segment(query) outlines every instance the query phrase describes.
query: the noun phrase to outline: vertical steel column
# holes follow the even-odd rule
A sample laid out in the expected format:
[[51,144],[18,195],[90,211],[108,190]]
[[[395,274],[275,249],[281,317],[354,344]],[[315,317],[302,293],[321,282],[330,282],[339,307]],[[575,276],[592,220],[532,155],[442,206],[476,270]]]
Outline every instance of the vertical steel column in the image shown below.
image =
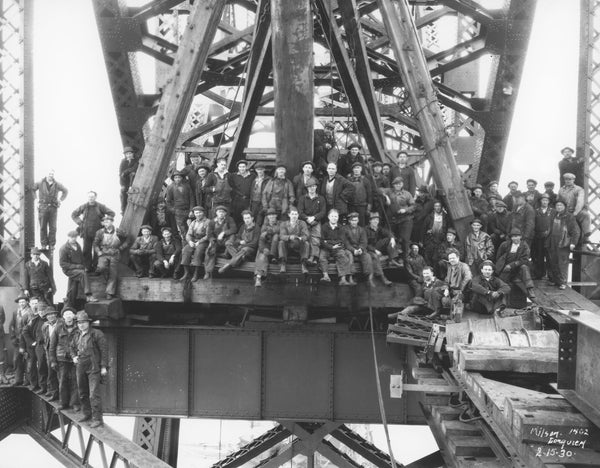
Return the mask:
[[309,0],[271,0],[272,38],[275,108],[275,130],[276,134],[277,162],[285,164],[289,174],[297,172],[302,161],[310,158],[313,151],[314,94],[313,83],[313,18]]

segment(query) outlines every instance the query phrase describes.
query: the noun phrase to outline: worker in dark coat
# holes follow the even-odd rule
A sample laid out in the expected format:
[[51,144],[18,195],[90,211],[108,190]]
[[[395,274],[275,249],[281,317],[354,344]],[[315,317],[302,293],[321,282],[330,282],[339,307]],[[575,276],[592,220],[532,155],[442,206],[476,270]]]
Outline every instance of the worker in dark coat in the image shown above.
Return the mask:
[[156,204],[151,210],[150,215],[150,225],[152,226],[154,235],[157,235],[161,233],[163,228],[168,227],[172,230],[172,226],[174,225],[174,219],[172,215],[168,212],[167,206],[164,199],[159,199]]
[[66,299],[66,305],[74,307],[80,291],[82,289],[88,302],[95,302],[98,300],[93,297],[88,274],[85,269],[82,249],[77,240],[78,235],[76,231],[71,231],[67,234],[68,240],[59,250],[59,264],[64,274],[69,278],[68,283]]
[[558,194],[554,192],[555,184],[555,183],[551,181],[548,181],[544,183],[544,189],[546,190],[543,192],[549,196],[549,206],[553,208],[558,197]]
[[91,321],[85,311],[79,311],[77,315],[77,323],[80,333],[74,339],[71,353],[76,367],[77,381],[83,416],[78,422],[84,422],[92,420],[90,427],[95,428],[103,426],[103,415],[100,385],[103,378],[106,378],[108,371],[108,348],[106,339],[103,333],[99,330],[91,327]]
[[45,300],[46,304],[53,304],[53,296],[56,291],[56,287],[52,271],[48,263],[40,259],[41,251],[35,247],[31,249],[31,260],[25,264],[25,274],[24,291],[26,295],[33,296],[37,296]]
[[433,212],[435,200],[431,195],[429,191],[429,187],[426,185],[422,185],[417,188],[417,192],[414,198],[415,204],[415,209],[413,213],[413,226],[411,234],[411,240],[415,242],[423,243],[425,239],[424,232],[424,225],[429,215]]
[[522,232],[517,228],[513,228],[510,233],[510,240],[505,241],[498,249],[496,263],[496,270],[500,279],[507,283],[516,285],[531,299],[535,299],[534,287],[529,266],[530,250],[528,244],[522,240]]
[[566,289],[566,284],[568,276],[569,258],[570,254],[574,249],[580,236],[580,230],[574,216],[566,210],[567,202],[563,199],[559,197],[556,202],[555,207],[555,212],[552,218],[550,231],[546,240],[546,247],[548,251],[549,261],[549,267],[548,271],[549,283],[557,286],[561,289]]
[[28,355],[28,359],[27,366],[29,374],[30,384],[30,389],[38,394],[44,394],[47,390],[47,364],[44,351],[45,346],[42,328],[45,320],[46,306],[42,306],[37,309],[29,322],[24,327],[22,333]]
[[98,260],[98,273],[104,276],[106,282],[106,295],[107,299],[115,298],[118,279],[118,267],[121,252],[127,248],[126,235],[121,231],[115,228],[113,224],[114,218],[109,215],[105,215],[103,222],[104,227],[97,231],[94,241],[94,247]]
[[150,271],[150,278],[158,277],[165,278],[172,277],[173,279],[177,279],[181,258],[182,247],[179,241],[173,237],[172,230],[169,226],[162,229],[162,238],[156,245],[156,259]]
[[150,225],[144,225],[140,228],[141,234],[133,243],[129,251],[131,260],[135,268],[137,278],[149,276],[150,269],[156,260],[156,246],[158,242],[158,237],[152,234],[152,229]]
[[120,163],[119,170],[120,196],[121,214],[123,214],[127,205],[129,188],[131,187],[137,171],[139,162],[135,157],[135,153],[132,147],[127,146],[123,150],[123,158]]
[[359,214],[359,225],[363,227],[366,225],[367,221],[368,213],[372,210],[374,189],[370,179],[370,177],[363,175],[363,165],[359,162],[355,162],[352,166],[351,170],[352,172],[348,179],[349,182],[354,186],[354,190],[349,202],[348,209]]
[[511,230],[516,228],[520,230],[522,234],[522,238],[530,247],[534,236],[535,220],[535,209],[525,201],[525,195],[521,192],[516,192],[514,195],[515,203],[511,217]]
[[360,260],[363,274],[367,277],[368,285],[375,288],[372,259],[367,249],[367,238],[365,229],[359,225],[360,215],[356,212],[351,212],[348,216],[348,224],[342,228],[342,235],[346,250],[350,251],[355,259]]
[[29,384],[29,375],[27,372],[27,382],[24,378],[26,371],[27,357],[26,344],[23,335],[23,329],[33,317],[33,312],[29,304],[29,299],[23,294],[14,300],[18,305],[16,310],[13,314],[9,327],[9,333],[14,350],[13,357],[13,369],[15,376],[15,380],[12,386],[19,386],[24,384]]
[[[190,164],[188,164],[180,171],[187,180],[189,184],[193,191],[195,190],[199,176],[199,169],[203,168],[208,171],[208,166],[202,162],[202,157],[200,153],[196,152],[192,152],[190,155]],[[196,199],[196,204],[201,204],[197,201]]]
[[481,263],[485,260],[492,260],[494,257],[494,246],[490,235],[482,231],[482,221],[476,218],[471,221],[471,230],[468,234],[464,242],[465,262],[471,269],[472,273],[477,274],[480,270]]
[[47,392],[44,396],[48,398],[52,401],[58,400],[59,396],[58,378],[56,369],[51,366],[50,355],[51,335],[56,327],[58,312],[52,307],[48,307],[44,310],[45,316],[45,321],[42,326],[42,331],[44,347],[44,355],[45,365],[47,369],[47,375],[46,382]]
[[324,127],[324,129],[314,129],[314,149],[313,160],[316,166],[315,170],[318,177],[324,177],[326,173],[326,168],[329,163],[333,163],[337,165],[340,157],[340,153],[335,136],[335,122],[327,122]]
[[439,278],[445,278],[447,273],[448,265],[448,254],[451,248],[459,252],[459,260],[464,261],[465,257],[463,244],[458,240],[457,231],[451,227],[447,229],[444,242],[443,242],[438,245],[438,249],[431,261],[432,261],[434,270]]
[[208,214],[210,218],[216,214],[215,207],[220,206],[225,206],[229,210],[231,209],[232,199],[232,193],[231,176],[227,169],[227,161],[226,157],[219,157],[217,160],[217,168],[207,176],[205,187],[205,193],[207,197],[206,201],[209,212]]
[[549,206],[550,198],[546,192],[540,195],[540,207],[535,210],[535,220],[534,237],[531,248],[532,268],[532,275],[533,279],[541,279],[545,276],[549,259],[546,244],[546,240],[550,232],[554,213],[554,209]]
[[410,243],[409,251],[404,260],[405,269],[409,276],[409,280],[408,283],[412,291],[414,296],[418,296],[423,297],[423,292],[422,285],[423,279],[422,274],[423,270],[426,265],[426,262],[423,256],[419,254],[420,245],[415,242]]
[[203,164],[198,167],[196,174],[197,176],[191,179],[194,181],[192,186],[192,190],[194,198],[194,204],[197,206],[201,206],[208,210],[209,209],[206,202],[207,201],[206,188],[207,177],[210,171],[209,167]]
[[372,176],[375,183],[377,189],[382,188],[390,188],[390,184],[391,182],[389,178],[383,172],[383,164],[379,161],[374,161],[371,165],[372,172]]
[[[379,258],[383,255],[387,255],[389,263],[392,267],[402,268],[404,265],[401,254],[400,246],[393,234],[387,229],[380,225],[380,216],[378,212],[371,212],[369,223],[365,229],[367,240],[367,250]],[[374,260],[374,271],[377,277],[378,272]]]
[[481,273],[472,279],[471,286],[472,296],[470,306],[471,310],[483,314],[493,314],[501,308],[506,305],[506,301],[510,291],[510,286],[494,275],[494,265],[492,261],[486,260],[481,265]]
[[502,199],[506,205],[509,212],[512,212],[516,203],[515,194],[520,193],[518,189],[518,182],[512,181],[508,183],[509,193]]
[[323,224],[321,234],[321,248],[319,256],[319,266],[323,275],[320,281],[325,282],[331,282],[328,270],[329,259],[333,258],[335,262],[338,275],[340,279],[339,284],[341,286],[356,285],[352,277],[353,271],[353,258],[352,253],[345,248],[342,227],[339,223],[339,213],[335,208],[328,211],[328,222]]
[[327,213],[332,209],[336,209],[341,222],[345,221],[345,218],[348,212],[348,204],[352,198],[354,191],[354,186],[346,179],[339,174],[336,164],[330,163],[327,167],[327,175],[321,183],[320,193],[325,199]]
[[256,178],[252,181],[250,200],[250,210],[252,213],[256,223],[260,226],[262,226],[264,220],[265,212],[263,211],[262,196],[265,187],[271,178],[265,174],[265,163],[257,162],[254,167],[256,174]]
[[187,231],[187,221],[194,203],[194,198],[190,186],[184,182],[183,176],[181,172],[177,171],[171,175],[173,181],[167,188],[165,198],[168,211],[174,219],[174,224],[172,228],[177,231],[181,239],[184,239]]
[[238,172],[230,176],[230,184],[232,188],[232,213],[234,220],[239,224],[242,220],[241,212],[250,208],[250,204],[252,184],[257,175],[248,171],[248,163],[244,160],[240,160],[237,164]]
[[234,268],[240,265],[245,261],[254,260],[256,255],[260,233],[260,227],[256,226],[252,214],[249,210],[245,210],[242,214],[243,223],[235,236],[227,241],[225,247],[230,259],[226,264],[219,268],[219,273],[222,274],[230,268]]
[[560,187],[565,185],[564,173],[569,173],[574,174],[577,181],[581,183],[584,179],[584,160],[583,156],[575,157],[575,152],[572,148],[567,146],[560,150],[563,157],[559,162],[558,165],[560,176]]
[[271,207],[266,214],[266,219],[261,228],[259,239],[257,255],[255,261],[255,269],[254,273],[255,279],[255,287],[262,287],[262,278],[266,277],[268,272],[268,266],[270,261],[276,263],[279,255],[279,236],[281,223],[277,218],[277,211]]
[[459,258],[459,252],[453,248],[448,251],[448,268],[445,280],[448,291],[444,296],[443,303],[450,307],[450,303],[455,303],[460,300],[466,302],[470,300],[470,288],[472,277],[471,269],[467,264],[460,261]]
[[305,184],[308,192],[299,199],[298,207],[300,219],[306,222],[309,230],[309,244],[310,246],[309,259],[307,263],[314,266],[318,263],[321,241],[321,221],[325,218],[326,208],[326,203],[325,198],[321,195],[317,194],[317,180],[312,178]]
[[278,250],[280,265],[280,273],[285,273],[288,256],[290,250],[298,253],[301,262],[302,274],[308,274],[307,263],[310,248],[309,243],[309,232],[308,227],[305,221],[299,219],[299,213],[297,207],[291,206],[288,211],[289,220],[281,222],[279,235]]
[[423,251],[423,255],[429,265],[435,265],[437,260],[436,255],[439,250],[439,247],[445,240],[449,222],[447,213],[444,210],[441,201],[435,200],[433,203],[433,211],[426,216],[422,224],[422,234],[419,236],[422,240],[424,246]]
[[310,161],[304,161],[301,166],[301,173],[297,174],[292,180],[292,182],[294,189],[296,200],[298,200],[304,195],[308,193],[306,185],[311,179],[315,178],[314,173],[314,164]]
[[40,228],[40,243],[43,249],[54,248],[56,241],[57,219],[57,210],[61,202],[66,199],[68,192],[67,188],[62,184],[55,180],[54,175],[54,170],[51,170],[46,177],[32,186],[32,191],[38,193],[39,202],[38,203],[38,212]]
[[70,307],[65,307],[62,312],[62,319],[59,319],[54,329],[50,335],[49,358],[50,367],[57,371],[58,375],[59,401],[58,409],[63,410],[72,407],[74,411],[79,411],[80,407],[80,403],[77,385],[77,378],[75,366],[72,357],[72,348],[76,338],[80,333],[75,321],[75,310]]
[[512,218],[511,213],[508,212],[506,204],[503,201],[499,200],[495,202],[495,209],[493,213],[491,213],[488,219],[488,232],[490,235],[495,250],[497,250],[501,243],[508,239],[508,235],[511,228]]
[[414,221],[413,214],[415,210],[415,204],[413,196],[408,191],[404,189],[404,183],[402,177],[396,177],[392,183],[392,189],[384,190],[385,201],[390,214],[389,218],[392,231],[396,237],[402,244],[402,251],[406,253],[409,251],[409,247]]
[[366,176],[368,173],[368,160],[366,156],[361,153],[362,147],[359,143],[351,143],[347,148],[347,153],[341,157],[337,165],[338,169],[338,173],[344,177],[349,177],[352,173],[352,168],[355,163],[359,163],[363,166],[363,170]]
[[490,210],[490,206],[487,198],[483,196],[483,189],[482,185],[478,184],[472,189],[472,195],[470,198],[470,203],[474,216],[482,221],[483,225],[483,230],[487,232],[488,222],[488,217]]
[[290,206],[294,205],[296,200],[292,182],[286,177],[286,167],[281,164],[276,167],[274,177],[266,183],[263,193],[263,211],[266,212],[270,207],[277,211],[279,218],[283,215],[285,216]]
[[78,227],[77,229],[83,240],[83,246],[82,248],[85,268],[89,272],[94,271],[97,264],[97,259],[94,255],[93,244],[96,233],[102,226],[102,220],[106,214],[115,217],[115,212],[105,206],[97,201],[97,193],[91,190],[88,194],[88,202],[80,206],[72,212],[71,217]]
[[415,197],[417,187],[415,171],[412,167],[408,165],[408,154],[401,150],[397,155],[397,165],[391,168],[391,181],[399,177],[403,180],[403,188]]
[[[200,271],[202,266],[205,265],[206,253],[212,236],[210,226],[210,220],[206,217],[204,208],[200,206],[193,207],[194,219],[190,224],[185,238],[186,244],[183,246],[181,264],[184,269],[184,274],[179,281],[184,281],[191,278],[192,283],[200,279]],[[190,272],[193,268],[195,273]]]
[[527,190],[524,194],[526,202],[532,206],[535,209],[539,208],[540,204],[540,200],[541,194],[537,189],[537,181],[531,178],[526,180]]
[[209,245],[205,255],[205,279],[211,279],[216,260],[216,256],[220,253],[226,251],[227,242],[234,237],[237,231],[237,226],[232,217],[228,215],[228,207],[221,205],[215,208],[216,215],[209,225],[209,230],[210,234],[209,241]]

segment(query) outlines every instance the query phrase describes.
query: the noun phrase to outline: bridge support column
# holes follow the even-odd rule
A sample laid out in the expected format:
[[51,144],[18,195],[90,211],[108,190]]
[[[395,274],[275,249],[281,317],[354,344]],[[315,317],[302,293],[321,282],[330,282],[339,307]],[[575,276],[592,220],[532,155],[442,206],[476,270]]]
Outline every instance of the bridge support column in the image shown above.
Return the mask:
[[174,467],[177,466],[179,436],[180,420],[176,418],[137,417],[134,428],[133,441],[157,457]]

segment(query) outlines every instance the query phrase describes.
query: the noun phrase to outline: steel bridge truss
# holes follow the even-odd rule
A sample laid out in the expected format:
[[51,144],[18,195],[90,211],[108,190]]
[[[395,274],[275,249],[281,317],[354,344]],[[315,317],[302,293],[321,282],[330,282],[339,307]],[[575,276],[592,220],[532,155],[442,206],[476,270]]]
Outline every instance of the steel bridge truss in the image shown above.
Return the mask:
[[[536,0],[507,1],[501,10],[488,10],[477,2],[469,0],[410,1],[424,48],[425,57],[442,106],[447,130],[457,151],[457,160],[469,181],[483,183],[499,177],[510,124],[516,100],[535,8]],[[360,24],[353,23],[351,13],[327,0],[313,2],[315,50],[321,58],[314,68],[314,84],[318,104],[315,108],[315,117],[322,123],[335,121],[340,147],[364,137],[364,112],[352,97],[352,92],[344,81],[344,68],[348,68],[359,77],[366,70],[377,108],[370,106],[370,112],[379,112],[385,147],[389,149],[421,150],[422,141],[389,41],[376,0],[356,1],[356,14]],[[260,2],[253,0],[231,0],[226,6],[198,85],[195,98],[178,141],[180,147],[237,143],[236,130],[245,125],[260,129],[256,116],[269,128],[268,122],[273,114],[272,65],[269,60],[255,60],[262,46],[267,47],[270,39],[270,13],[258,10]],[[178,48],[181,28],[190,12],[190,3],[173,0],[154,0],[139,8],[122,7],[117,0],[95,0],[94,5],[118,121],[124,143],[143,148],[143,127],[156,111],[162,89]],[[136,56],[141,53],[156,60],[157,90],[150,94],[141,92],[137,73]],[[467,79],[484,57],[492,57],[487,91],[480,95],[477,80]],[[336,31],[340,34],[341,45],[348,51],[346,64],[329,51],[336,38]],[[448,26],[454,24],[454,39],[439,40],[437,31]],[[244,109],[244,102],[251,90],[258,97],[250,108]],[[247,147],[249,131],[238,144]],[[337,25],[332,31],[327,24],[331,16]]]

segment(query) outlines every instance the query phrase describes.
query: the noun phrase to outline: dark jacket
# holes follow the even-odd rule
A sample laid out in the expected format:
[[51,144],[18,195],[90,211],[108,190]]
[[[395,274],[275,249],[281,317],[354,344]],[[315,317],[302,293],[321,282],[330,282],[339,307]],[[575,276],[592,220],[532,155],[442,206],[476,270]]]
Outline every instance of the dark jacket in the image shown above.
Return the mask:
[[72,347],[74,342],[80,333],[75,321],[73,323],[73,328],[69,330],[63,319],[58,319],[58,322],[50,338],[49,358],[50,364],[60,362],[72,362]]
[[100,203],[97,202],[92,205],[88,203],[83,204],[73,211],[71,216],[73,220],[78,226],[80,233],[83,237],[93,237],[102,226],[102,218],[107,214],[114,217],[116,213]]
[[363,253],[367,253],[367,238],[366,233],[364,228],[360,226],[353,228],[349,225],[343,226],[342,234],[344,242],[345,248],[353,253],[355,252],[353,250],[362,249]]
[[33,191],[38,191],[39,204],[41,208],[49,207],[57,207],[59,204],[58,193],[61,192],[60,201],[64,201],[68,193],[68,189],[63,185],[55,180],[51,186],[45,178],[31,186]]
[[554,209],[547,207],[545,214],[540,207],[535,211],[535,220],[534,237],[537,239],[545,239],[550,232],[551,227],[554,214]]
[[207,203],[209,209],[221,204],[228,205],[232,202],[232,188],[230,178],[230,174],[226,171],[222,177],[216,172],[212,172],[207,175],[206,182],[204,188],[204,193],[207,194]]
[[354,206],[365,206],[369,205],[372,206],[373,200],[373,187],[370,179],[363,175],[358,177],[350,176],[348,180],[354,187],[354,192],[350,200],[350,204]]
[[328,251],[333,251],[335,247],[339,247],[344,248],[344,242],[342,226],[338,224],[334,229],[329,222],[323,223],[321,234],[321,247]]
[[284,221],[280,223],[280,241],[287,241],[290,239],[290,235],[295,235],[301,239],[299,240],[306,241],[309,239],[309,232],[308,227],[305,221],[298,219],[296,226],[292,227],[289,221]]
[[496,276],[492,276],[489,281],[485,279],[482,275],[477,275],[472,279],[471,288],[473,294],[487,297],[488,294],[492,292],[500,292],[505,295],[508,295],[510,292],[510,286]]
[[59,250],[59,264],[62,270],[66,274],[74,270],[84,268],[83,259],[83,255],[81,247],[77,242],[74,250],[67,241]]
[[246,243],[242,246],[244,247],[251,248],[255,250],[258,248],[258,242],[260,234],[260,227],[254,223],[250,228],[244,223],[240,228],[233,242],[234,246],[239,246],[240,242],[243,241]]
[[315,216],[315,224],[320,222],[325,217],[326,213],[326,202],[323,196],[317,194],[312,200],[308,195],[304,195],[299,199],[298,208],[300,219],[306,221],[309,216]]
[[190,187],[187,183],[182,182],[181,184],[171,183],[167,188],[165,198],[168,210],[173,214],[176,210],[191,211],[194,205],[194,196]]
[[119,180],[121,186],[129,188],[132,182],[139,165],[138,159],[134,158],[130,161],[126,158],[123,158],[120,163],[119,170]]
[[27,324],[23,329],[23,337],[26,344],[27,348],[31,348],[34,342],[37,346],[44,346],[44,337],[42,329],[44,324],[44,320],[39,315],[35,315]]
[[549,248],[568,248],[572,244],[576,245],[578,243],[581,232],[575,217],[570,213],[566,212],[560,213],[554,212],[552,217],[550,231],[546,239],[545,245]]
[[154,254],[156,250],[156,246],[159,241],[157,236],[150,235],[148,241],[145,240],[143,236],[138,236],[134,242],[130,249],[130,254],[137,254],[141,255],[146,254]]
[[21,310],[21,317],[19,317],[19,310],[16,310],[13,314],[11,321],[9,325],[9,334],[14,347],[17,348],[25,348],[25,341],[23,335],[23,330],[28,323],[33,317],[33,312],[29,306]]
[[156,243],[156,255],[157,261],[169,260],[171,256],[175,255],[176,258],[180,254],[182,249],[181,244],[178,240],[172,238],[168,244],[162,239]]
[[[529,265],[530,251],[529,247],[525,241],[521,241],[517,250],[512,256],[514,259],[508,263],[512,270],[518,268],[522,265]],[[510,253],[510,249],[512,242],[510,239],[501,244],[497,253],[496,270],[499,275],[503,271],[507,264],[507,258]]]
[[511,215],[511,228],[517,228],[521,230],[522,236],[525,239],[531,239],[534,237],[535,217],[535,211],[533,207],[527,203],[517,209],[516,206]]
[[49,264],[42,260],[40,260],[37,266],[32,261],[28,261],[25,266],[25,289],[29,290],[33,288],[40,289],[46,289],[51,288],[54,292],[56,288],[52,272]]
[[81,359],[91,359],[94,371],[99,371],[101,367],[108,367],[108,348],[106,339],[104,333],[97,329],[91,327],[91,324],[87,334],[80,333],[76,335],[72,341],[71,350],[71,356]]
[[336,208],[341,215],[347,214],[348,210],[348,205],[354,193],[354,186],[346,179],[337,173],[334,177],[333,193],[332,196],[333,202],[330,206],[327,202],[327,187],[328,177],[324,178],[321,184],[320,194],[326,199],[327,209]]
[[380,226],[378,226],[377,230],[373,230],[369,225],[365,227],[365,231],[367,239],[367,250],[373,252],[377,249],[377,245],[380,241],[385,240],[390,240],[393,236],[389,230]]
[[405,166],[403,169],[398,166],[393,166],[391,170],[391,178],[392,182],[396,177],[401,177],[403,181],[403,190],[406,190],[414,196],[416,191],[416,181],[415,170],[410,166]]
[[223,241],[227,240],[231,236],[236,234],[237,230],[237,226],[235,222],[231,216],[226,216],[221,224],[219,223],[216,218],[210,221],[208,229],[208,235],[211,240],[215,240],[222,231],[224,234]]

